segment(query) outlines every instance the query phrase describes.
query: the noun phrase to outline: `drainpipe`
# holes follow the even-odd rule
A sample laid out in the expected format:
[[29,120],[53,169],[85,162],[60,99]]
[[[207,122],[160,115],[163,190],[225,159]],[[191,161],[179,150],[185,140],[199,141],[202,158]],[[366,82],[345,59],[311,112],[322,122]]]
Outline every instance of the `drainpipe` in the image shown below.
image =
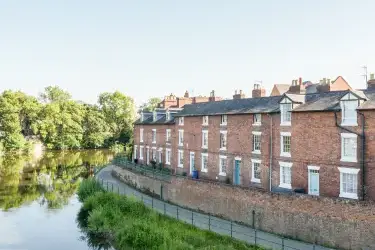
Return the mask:
[[365,154],[366,150],[365,137],[365,117],[363,113],[358,112],[358,114],[363,118],[361,119],[362,125],[362,133],[358,133],[354,131],[348,129],[339,125],[337,118],[337,112],[334,112],[335,118],[335,122],[336,126],[348,132],[355,134],[361,138],[362,145],[361,160],[362,180],[362,199],[364,202],[365,198]]
[[272,152],[273,146],[273,122],[272,115],[268,114],[268,115],[270,118],[270,136],[269,143],[270,147],[269,154],[269,165],[270,163],[269,170],[269,188],[271,193],[272,191],[272,167],[273,151]]

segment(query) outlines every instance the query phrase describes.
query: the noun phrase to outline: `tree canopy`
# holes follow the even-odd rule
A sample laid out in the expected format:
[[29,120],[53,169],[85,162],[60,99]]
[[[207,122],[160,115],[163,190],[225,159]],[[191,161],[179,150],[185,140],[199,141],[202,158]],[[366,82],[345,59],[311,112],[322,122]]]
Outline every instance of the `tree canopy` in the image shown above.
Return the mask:
[[147,102],[140,106],[142,107],[140,107],[143,111],[150,112],[151,112],[155,110],[156,107],[157,109],[158,104],[162,101],[161,98],[155,97],[151,98],[147,101]]
[[40,101],[36,98],[19,91],[15,91],[7,90],[0,94],[0,148],[2,147],[6,150],[19,150],[25,148],[28,137],[37,137],[44,143],[47,148],[52,149],[98,148],[103,147],[108,147],[117,142],[125,144],[131,140],[132,132],[132,128],[135,116],[135,106],[132,98],[117,91],[112,93],[103,93],[99,96],[97,105],[90,105],[77,101],[71,99],[71,94],[56,86],[49,86],[39,96]]

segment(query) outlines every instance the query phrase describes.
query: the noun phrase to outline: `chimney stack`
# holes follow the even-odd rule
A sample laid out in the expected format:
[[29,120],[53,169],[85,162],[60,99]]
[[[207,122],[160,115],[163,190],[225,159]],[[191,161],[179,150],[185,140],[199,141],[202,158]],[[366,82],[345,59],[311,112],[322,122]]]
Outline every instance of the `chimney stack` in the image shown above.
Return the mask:
[[245,95],[241,89],[239,92],[236,90],[235,89],[235,94],[233,95],[233,99],[244,99],[245,97]]
[[370,76],[370,78],[367,83],[367,89],[375,89],[375,80],[374,73],[371,73]]
[[302,78],[300,76],[298,80],[299,82],[300,87],[302,84]]
[[264,89],[259,85],[261,84],[256,84],[258,83],[254,84],[254,89],[252,91],[252,98],[262,97],[266,96],[266,92],[265,89]]

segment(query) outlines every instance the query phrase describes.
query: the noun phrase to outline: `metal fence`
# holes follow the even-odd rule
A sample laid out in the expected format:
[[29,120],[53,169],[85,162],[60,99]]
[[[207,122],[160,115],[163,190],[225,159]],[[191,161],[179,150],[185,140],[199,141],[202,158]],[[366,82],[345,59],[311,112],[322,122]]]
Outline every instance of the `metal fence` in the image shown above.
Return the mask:
[[105,181],[103,179],[99,179],[103,187],[108,191],[115,192],[122,195],[133,196],[139,199],[147,206],[160,213],[192,225],[202,229],[211,231],[222,235],[226,235],[253,245],[263,247],[268,249],[287,250],[325,250],[330,249],[318,245],[306,243],[289,239],[273,234],[264,232],[248,226],[241,225],[235,222],[219,218],[214,216],[201,213],[175,205],[169,203],[140,192],[122,183]]

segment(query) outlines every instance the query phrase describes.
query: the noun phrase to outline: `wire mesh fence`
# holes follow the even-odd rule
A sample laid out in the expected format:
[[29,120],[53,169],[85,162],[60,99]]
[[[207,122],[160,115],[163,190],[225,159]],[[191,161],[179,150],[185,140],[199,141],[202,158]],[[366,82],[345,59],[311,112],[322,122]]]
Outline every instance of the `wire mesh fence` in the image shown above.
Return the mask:
[[288,239],[284,237],[269,233],[264,232],[248,226],[238,224],[238,223],[213,216],[208,214],[204,214],[172,204],[142,193],[122,183],[111,182],[101,179],[99,181],[106,190],[111,192],[115,192],[121,195],[133,196],[143,202],[147,206],[160,213],[205,230],[208,230],[219,234],[228,236],[248,243],[254,245],[263,247],[268,249],[283,250],[326,250],[330,249],[318,245],[306,243],[294,240]]

